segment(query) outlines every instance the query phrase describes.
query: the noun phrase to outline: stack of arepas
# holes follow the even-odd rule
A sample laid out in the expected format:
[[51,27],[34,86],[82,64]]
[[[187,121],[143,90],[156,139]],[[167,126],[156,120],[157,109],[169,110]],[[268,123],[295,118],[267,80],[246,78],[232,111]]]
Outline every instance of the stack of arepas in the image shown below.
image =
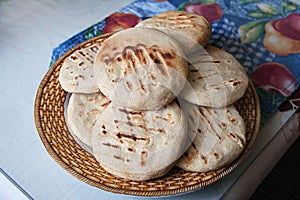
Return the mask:
[[224,50],[210,45],[206,46],[211,34],[211,27],[204,17],[192,13],[177,11],[168,11],[143,21],[134,28],[125,29],[115,33],[106,40],[75,51],[65,59],[60,71],[59,80],[63,89],[72,94],[67,107],[67,118],[68,126],[76,137],[83,143],[91,147],[93,154],[103,168],[116,176],[134,180],[146,180],[162,176],[175,165],[187,171],[205,172],[218,169],[232,162],[242,151],[246,142],[246,131],[244,121],[232,104],[243,96],[248,86],[248,78],[243,68],[235,58]]

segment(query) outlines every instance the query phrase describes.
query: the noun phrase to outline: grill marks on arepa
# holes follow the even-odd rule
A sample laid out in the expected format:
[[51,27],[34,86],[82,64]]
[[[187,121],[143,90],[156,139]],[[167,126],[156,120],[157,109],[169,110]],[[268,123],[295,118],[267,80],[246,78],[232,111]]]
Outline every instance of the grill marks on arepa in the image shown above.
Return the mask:
[[232,109],[223,108],[221,112],[221,114],[222,112],[224,117],[222,121],[220,123],[220,112],[216,112],[216,110],[205,107],[199,106],[199,111],[202,117],[210,127],[212,131],[212,132],[218,139],[220,141],[226,138],[227,136],[230,140],[234,140],[239,146],[243,147],[245,143],[245,139],[241,138],[236,134],[227,130],[228,126],[236,126],[238,125],[238,121],[237,117],[233,116]]
[[135,27],[140,27],[153,28],[157,29],[166,33],[171,37],[172,37],[180,43],[183,49],[187,56],[196,50],[202,49],[202,46],[206,45],[211,35],[211,30],[212,32],[211,26],[206,19],[202,16],[192,13],[180,11],[168,11],[159,14],[153,17],[147,19],[138,23]]
[[157,177],[166,173],[169,169],[181,155],[184,151],[182,147],[186,143],[187,135],[187,126],[185,118],[176,102],[172,102],[162,109],[153,111],[137,111],[127,108],[115,106],[110,104],[105,112],[106,116],[105,118],[98,119],[93,131],[93,153],[102,166],[108,171],[122,177],[137,180],[143,180],[147,177]]
[[[202,117],[210,127],[210,130],[211,128],[213,134],[219,139],[217,140],[221,140],[222,139],[220,135],[219,134],[220,131],[219,131],[218,127],[214,126],[214,123],[212,122],[216,121],[216,119],[209,110],[204,107],[199,107],[199,111]],[[201,132],[203,132],[202,130]]]
[[[174,52],[167,50],[160,49],[156,44],[150,47],[146,47],[144,44],[139,44],[135,46],[128,46],[124,48],[123,52],[115,53],[111,58],[107,55],[103,55],[103,61],[105,62],[107,69],[105,70],[109,73],[113,84],[117,83],[119,79],[115,79],[114,77],[123,77],[130,73],[139,74],[137,73],[141,72],[140,68],[144,68],[147,67],[149,72],[148,78],[155,84],[161,74],[163,79],[168,79],[170,75],[168,68],[173,68],[171,59],[175,58]],[[138,79],[136,83],[133,83],[129,81],[126,81],[127,89],[132,90],[134,85],[138,85],[141,91],[146,92],[145,87],[142,83],[142,79]],[[123,66],[118,73],[115,70],[115,65],[113,65],[119,63]]]
[[187,77],[189,84],[184,88],[179,96],[187,101],[198,105],[216,108],[221,108],[233,103],[243,96],[248,86],[249,81],[246,72],[239,62],[230,54],[224,50],[210,45],[209,45],[205,47],[207,54],[200,52],[198,57],[196,52],[192,57],[192,63],[188,65],[189,71],[188,77]]
[[68,104],[67,111],[67,122],[73,134],[82,142],[90,147],[92,146],[92,130],[96,122],[97,117],[102,116],[103,112],[111,102],[110,100],[105,97],[102,93],[86,94],[76,94],[72,94]]
[[59,77],[60,83],[65,90],[72,93],[91,93],[100,92],[97,86],[95,77],[94,72],[94,60],[97,52],[98,52],[100,45],[98,42],[93,44],[85,47],[74,52],[68,57],[64,60],[61,68]]
[[195,73],[197,74],[193,76],[194,78],[190,81],[195,82],[198,80],[205,79],[213,78],[213,76],[217,76],[219,74],[213,70],[203,70],[201,74],[199,74],[198,68],[197,70],[194,66],[190,65],[189,66],[189,72],[191,73]]
[[176,16],[158,16],[151,18],[157,23],[156,26],[161,27],[173,29],[178,29],[191,28],[195,27],[195,25],[192,20],[194,20],[198,17],[194,16],[187,16],[183,14],[179,14]]
[[98,87],[104,94],[118,105],[138,110],[152,110],[161,108],[173,100],[178,93],[182,90],[185,84],[188,71],[184,53],[179,43],[164,33],[155,29],[143,28],[131,28],[116,33],[105,41],[101,47],[96,57],[94,68],[99,77],[98,82]]
[[[124,140],[133,141],[144,141],[146,145],[150,142],[151,138],[148,137],[151,135],[145,134],[145,136],[144,137],[140,137],[133,133],[124,132],[119,128],[125,126],[129,127],[125,129],[132,131],[134,129],[142,129],[140,130],[146,133],[147,133],[148,132],[162,134],[166,133],[166,130],[162,127],[157,128],[149,126],[145,120],[144,121],[145,113],[141,111],[134,111],[130,109],[125,108],[121,107],[123,108],[118,108],[118,111],[125,114],[126,116],[126,120],[120,121],[122,120],[116,120],[115,118],[114,122],[116,127],[116,131],[114,134],[119,140],[120,143],[124,143]],[[159,115],[155,115],[154,117],[156,121],[163,121],[163,123],[168,123],[172,125],[176,123],[175,122],[172,118],[172,114],[168,113],[167,112],[167,116],[165,117]],[[104,123],[101,127],[101,130],[103,134],[107,134],[108,131],[106,129]],[[116,145],[111,144],[111,147],[115,148]],[[129,152],[134,152],[133,149],[135,148],[128,148],[133,150]],[[156,122],[159,123],[161,122]]]
[[246,128],[243,119],[233,105],[222,108],[213,108],[198,106],[184,101],[182,106],[188,117],[189,131],[189,135],[196,135],[189,149],[184,154],[178,162],[177,166],[185,170],[191,171],[204,172],[215,170],[222,167],[236,159],[245,146],[246,140]]

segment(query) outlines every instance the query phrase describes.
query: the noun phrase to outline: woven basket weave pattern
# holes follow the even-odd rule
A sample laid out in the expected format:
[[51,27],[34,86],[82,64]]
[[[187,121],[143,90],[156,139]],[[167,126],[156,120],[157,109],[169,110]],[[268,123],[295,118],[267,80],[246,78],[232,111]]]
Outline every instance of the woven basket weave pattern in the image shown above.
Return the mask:
[[234,169],[246,156],[253,145],[259,128],[260,114],[258,98],[253,84],[251,83],[244,97],[234,104],[244,119],[247,127],[247,143],[246,147],[238,159],[227,167],[210,173],[204,173],[188,172],[174,167],[168,174],[163,177],[147,181],[132,181],[116,177],[103,169],[92,155],[79,146],[75,141],[68,130],[64,116],[64,104],[66,100],[67,93],[61,87],[58,79],[59,73],[63,60],[74,51],[93,44],[96,42],[102,42],[112,34],[107,34],[89,40],[75,47],[69,51],[52,65],[50,69],[43,79],[38,90],[35,103],[35,119],[37,130],[42,141],[48,152],[58,164],[74,176],[87,183],[94,186],[111,192],[143,196],[157,196],[177,194],[194,190],[208,185],[222,178]]

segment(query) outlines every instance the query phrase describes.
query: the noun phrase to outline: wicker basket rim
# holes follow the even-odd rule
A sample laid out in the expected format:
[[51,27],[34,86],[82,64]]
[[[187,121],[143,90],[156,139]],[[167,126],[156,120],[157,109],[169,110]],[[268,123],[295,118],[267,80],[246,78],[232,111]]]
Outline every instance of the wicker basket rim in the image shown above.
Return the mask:
[[229,173],[234,169],[245,159],[255,142],[258,132],[260,125],[260,108],[259,99],[254,86],[251,80],[249,78],[249,86],[253,92],[253,96],[255,104],[255,111],[256,115],[255,119],[256,123],[254,129],[255,130],[251,138],[246,147],[238,158],[227,168],[217,175],[207,181],[202,182],[197,185],[193,185],[185,187],[172,190],[150,191],[138,191],[122,189],[114,188],[107,186],[92,180],[78,173],[64,162],[54,150],[44,134],[41,125],[41,119],[39,115],[41,98],[42,96],[43,90],[57,66],[67,57],[74,51],[91,42],[95,41],[104,37],[108,37],[113,34],[109,33],[95,37],[77,45],[69,50],[56,61],[52,65],[43,78],[38,88],[36,95],[34,106],[34,119],[37,131],[40,138],[47,151],[54,160],[64,169],[75,177],[84,182],[96,187],[110,192],[129,195],[140,196],[160,196],[179,195],[197,190],[209,185],[219,180]]

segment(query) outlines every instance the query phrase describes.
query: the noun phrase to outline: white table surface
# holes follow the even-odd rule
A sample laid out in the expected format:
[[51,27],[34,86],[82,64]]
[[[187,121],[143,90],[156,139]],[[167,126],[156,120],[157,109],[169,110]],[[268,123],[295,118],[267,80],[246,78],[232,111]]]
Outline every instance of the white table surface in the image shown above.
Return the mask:
[[[121,199],[127,199],[140,198],[109,193],[86,184],[75,178],[63,169],[50,157],[39,138],[35,127],[33,110],[36,91],[42,78],[48,69],[52,49],[75,34],[95,23],[122,7],[128,4],[133,0],[112,1],[106,0],[88,0],[84,1],[74,0],[55,0],[51,1],[45,0],[0,0],[0,92],[1,96],[0,105],[0,167],[22,188],[34,199]],[[229,176],[206,188],[187,194],[163,199],[219,199],[225,193],[232,178]],[[0,199],[4,199],[4,195],[0,195]]]

